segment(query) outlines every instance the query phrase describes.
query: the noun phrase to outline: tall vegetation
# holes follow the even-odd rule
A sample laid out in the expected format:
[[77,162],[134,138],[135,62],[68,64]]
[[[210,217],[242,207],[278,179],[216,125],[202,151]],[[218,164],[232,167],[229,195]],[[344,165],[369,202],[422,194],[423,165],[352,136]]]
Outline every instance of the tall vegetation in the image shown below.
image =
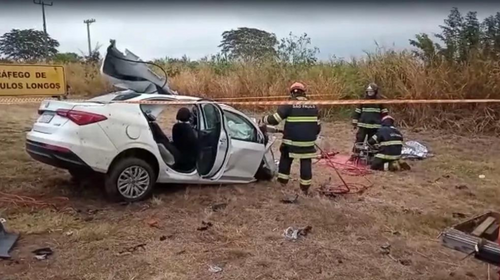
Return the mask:
[[[195,61],[186,56],[179,58],[166,57],[153,60],[167,71],[172,88],[183,94],[206,96],[214,98],[237,97],[267,97],[287,95],[286,89],[293,82],[299,80],[307,84],[311,94],[327,95],[316,99],[339,99],[360,98],[367,83],[372,82],[379,83],[384,98],[421,99],[500,98],[500,12],[481,20],[477,18],[477,13],[472,11],[463,15],[455,7],[440,26],[440,32],[436,34],[419,33],[409,40],[412,49],[401,51],[380,48],[364,57],[348,60],[332,59],[328,61],[319,61],[317,57],[320,50],[314,46],[313,41],[307,34],[295,35],[291,33],[283,38],[277,38],[275,34],[262,30],[246,27],[227,31],[221,34],[220,52]],[[443,128],[476,132],[493,131],[500,133],[500,108],[494,105],[396,105],[389,108],[403,125],[429,128]],[[91,60],[71,53],[53,55],[53,63],[66,63],[68,81],[76,94],[97,95],[111,89],[99,74],[98,63],[101,59],[99,54]],[[335,108],[322,110],[332,112]]]

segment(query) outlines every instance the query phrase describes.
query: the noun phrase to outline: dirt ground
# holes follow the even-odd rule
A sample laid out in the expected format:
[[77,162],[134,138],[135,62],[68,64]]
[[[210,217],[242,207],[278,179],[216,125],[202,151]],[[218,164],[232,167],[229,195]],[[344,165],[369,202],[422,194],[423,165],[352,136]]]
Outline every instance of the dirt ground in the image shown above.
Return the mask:
[[[315,193],[310,197],[300,197],[297,204],[282,204],[283,194],[299,189],[297,180],[285,188],[274,182],[224,186],[159,186],[152,198],[144,202],[126,205],[107,203],[96,184],[79,185],[71,181],[68,173],[32,161],[24,150],[25,135],[36,117],[36,105],[5,106],[1,108],[0,141],[0,189],[3,193],[40,196],[39,201],[54,202],[58,207],[27,207],[5,203],[0,203],[0,217],[6,218],[9,230],[21,233],[21,238],[12,252],[12,260],[0,260],[0,280],[25,279],[235,279],[487,279],[487,265],[443,247],[437,237],[443,229],[467,218],[496,208],[500,202],[500,142],[497,138],[476,136],[456,136],[434,132],[405,132],[406,139],[418,140],[430,147],[437,156],[418,162],[409,162],[413,170],[402,173],[378,173],[366,176],[374,184],[362,194],[352,194],[330,199]],[[336,150],[348,153],[354,133],[347,124],[323,123],[324,135]],[[333,183],[340,183],[333,170],[324,166],[314,165],[314,189],[331,177]],[[283,231],[290,226],[297,227],[312,226],[311,232],[300,240],[290,241],[283,238]],[[30,251],[48,246],[55,252],[46,260],[36,260]],[[227,207],[214,212],[209,208],[216,203],[227,203]],[[344,176],[348,182],[366,183],[363,178]],[[214,225],[204,231],[197,230],[204,220]],[[210,265],[217,265],[224,270],[218,273],[209,272]],[[390,254],[383,253],[382,247],[390,244]],[[298,167],[293,168],[293,177],[298,178]],[[56,197],[67,197],[67,201],[59,201]]]

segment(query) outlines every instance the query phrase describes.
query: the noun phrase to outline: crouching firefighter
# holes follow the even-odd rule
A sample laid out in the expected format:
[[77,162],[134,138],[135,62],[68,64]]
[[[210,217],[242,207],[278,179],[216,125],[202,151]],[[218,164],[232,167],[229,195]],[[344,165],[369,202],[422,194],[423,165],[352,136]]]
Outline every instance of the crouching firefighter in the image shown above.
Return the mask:
[[374,135],[368,140],[368,144],[378,146],[378,151],[373,158],[371,165],[371,169],[385,171],[397,171],[402,169],[407,170],[410,168],[408,164],[400,162],[401,154],[403,146],[403,137],[401,133],[394,125],[394,119],[389,115],[382,118],[381,128],[378,129],[375,135]]
[[[388,115],[388,109],[381,104],[361,104],[356,107],[352,117],[352,125],[359,130],[357,130],[355,143],[363,143],[365,140],[365,138],[370,139],[377,131],[381,126],[381,120],[383,117]],[[378,93],[379,89],[375,83],[370,83],[366,89],[365,95],[365,99],[368,100],[378,99],[379,97]],[[354,146],[353,149],[351,159],[355,159],[359,155],[359,151]]]
[[[281,184],[286,185],[290,178],[291,165],[294,159],[300,160],[300,188],[304,194],[307,194],[312,182],[312,158],[316,158],[316,153],[315,142],[321,129],[319,118],[319,111],[316,105],[299,105],[282,105],[278,107],[277,112],[271,115],[264,116],[262,120],[265,124],[276,125],[285,120],[283,135],[283,140],[279,150],[281,154],[279,163],[278,180]],[[306,101],[306,90],[304,85],[300,83],[294,83],[290,88],[290,100]]]

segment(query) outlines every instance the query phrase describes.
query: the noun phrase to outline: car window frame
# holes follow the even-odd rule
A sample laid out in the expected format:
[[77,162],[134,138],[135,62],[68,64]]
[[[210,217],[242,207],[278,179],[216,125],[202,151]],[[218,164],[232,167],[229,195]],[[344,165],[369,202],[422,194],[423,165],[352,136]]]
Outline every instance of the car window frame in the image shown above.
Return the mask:
[[[258,131],[255,127],[244,115],[228,110],[223,109],[225,121],[226,121],[228,128],[228,136],[233,140],[260,144],[258,134],[259,136]],[[229,119],[230,118],[226,117],[228,115],[233,115],[238,118],[242,120],[246,124],[253,129],[253,140],[247,139],[243,139],[231,136],[230,134]]]

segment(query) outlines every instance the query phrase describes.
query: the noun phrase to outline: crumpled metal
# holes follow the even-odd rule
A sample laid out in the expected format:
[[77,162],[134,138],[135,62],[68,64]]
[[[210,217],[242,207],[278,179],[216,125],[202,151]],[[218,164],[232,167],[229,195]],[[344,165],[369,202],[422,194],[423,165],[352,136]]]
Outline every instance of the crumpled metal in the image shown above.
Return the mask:
[[416,141],[406,141],[404,145],[402,150],[402,154],[401,154],[403,159],[425,159],[434,155],[432,154],[431,154],[426,146]]

